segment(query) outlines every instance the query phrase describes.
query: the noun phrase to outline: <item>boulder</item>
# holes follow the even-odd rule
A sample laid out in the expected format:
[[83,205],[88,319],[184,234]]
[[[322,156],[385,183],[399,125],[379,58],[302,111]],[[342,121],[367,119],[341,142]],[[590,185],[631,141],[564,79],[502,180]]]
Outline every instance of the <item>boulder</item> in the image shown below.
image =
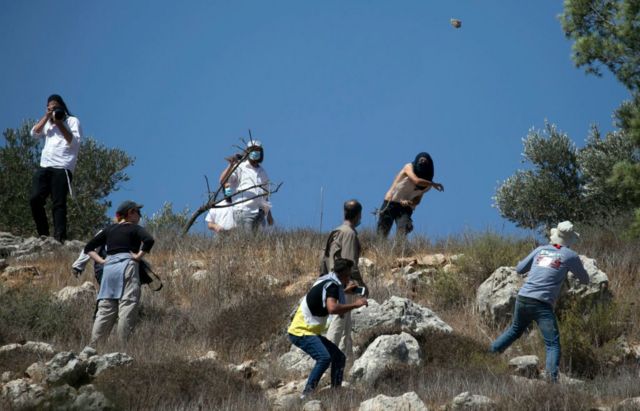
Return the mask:
[[354,381],[361,381],[368,384],[374,384],[384,371],[399,365],[417,366],[422,363],[422,357],[418,341],[410,334],[403,332],[398,335],[382,335],[376,338],[367,348],[363,355],[355,361],[350,372],[350,378]]
[[18,344],[16,343],[7,345],[0,347],[0,354],[9,354],[13,355],[28,354],[34,354],[41,357],[45,358],[49,358],[54,355],[55,352],[52,345],[42,342],[37,342],[29,341],[23,344]]
[[470,394],[469,392],[463,392],[454,398],[448,408],[452,410],[465,410],[488,411],[497,409],[496,403],[490,398],[485,396],[479,395]]
[[86,363],[80,359],[72,352],[60,352],[53,357],[50,361],[46,363],[46,376],[45,381],[49,386],[53,386],[67,384],[73,386],[78,386],[82,383],[88,381],[89,377]]
[[102,355],[95,355],[90,357],[87,361],[87,371],[90,376],[94,377],[111,368],[125,366],[131,364],[134,359],[125,353],[115,352]]
[[278,362],[281,367],[285,369],[292,370],[305,374],[310,372],[316,362],[312,358],[297,346],[291,345],[290,350],[286,353],[279,357]]
[[[525,281],[524,277],[517,274],[514,267],[500,267],[479,286],[476,296],[476,305],[480,313],[493,322],[500,323],[508,322],[511,318],[517,293]],[[598,268],[594,259],[581,255],[580,258],[590,278],[590,285],[582,285],[574,278],[573,274],[569,273],[561,291],[559,302],[566,298],[605,300],[610,299],[611,295],[608,289],[608,276]]]
[[500,267],[489,276],[479,287],[476,294],[476,304],[478,312],[493,322],[500,323],[507,322],[511,318],[515,304],[516,295],[524,281],[523,277],[518,274],[513,267]]
[[68,304],[77,304],[85,306],[90,306],[95,301],[97,293],[95,285],[87,280],[80,286],[69,286],[65,287],[56,293],[56,298],[61,302]]
[[562,293],[560,297],[567,296],[580,299],[592,298],[598,300],[609,299],[611,295],[608,288],[609,280],[607,274],[602,271],[597,267],[596,260],[580,254],[580,258],[589,276],[590,282],[588,285],[581,285],[570,271]]
[[18,411],[27,410],[45,409],[44,405],[46,401],[46,391],[44,387],[40,385],[31,383],[28,379],[18,379],[8,382],[2,386],[2,399],[11,405],[11,409]]
[[424,403],[415,392],[409,392],[397,397],[391,397],[381,394],[365,401],[360,404],[358,411],[428,411],[428,409]]
[[373,300],[369,298],[369,306],[352,311],[353,332],[356,334],[376,328],[382,329],[399,328],[403,331],[416,336],[422,335],[430,331],[444,332],[449,333],[453,331],[451,327],[439,318],[434,312],[427,308],[413,302],[406,298],[393,296],[382,304],[378,304]]
[[509,361],[509,366],[514,370],[515,374],[525,377],[530,378],[538,378],[539,374],[539,358],[534,355],[527,355],[513,358]]
[[70,409],[88,411],[105,411],[114,410],[115,408],[101,392],[96,390],[94,386],[90,384],[82,386],[78,389],[76,398]]

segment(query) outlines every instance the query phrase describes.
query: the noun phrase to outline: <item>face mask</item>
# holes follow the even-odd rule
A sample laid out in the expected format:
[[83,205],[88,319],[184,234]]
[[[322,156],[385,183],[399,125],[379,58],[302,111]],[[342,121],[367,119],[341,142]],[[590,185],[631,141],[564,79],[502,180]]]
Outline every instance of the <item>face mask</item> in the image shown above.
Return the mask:
[[224,189],[224,194],[226,197],[230,197],[233,193],[233,192],[232,188],[228,187]]
[[256,161],[260,160],[261,156],[261,153],[258,151],[251,151],[249,155],[249,159]]

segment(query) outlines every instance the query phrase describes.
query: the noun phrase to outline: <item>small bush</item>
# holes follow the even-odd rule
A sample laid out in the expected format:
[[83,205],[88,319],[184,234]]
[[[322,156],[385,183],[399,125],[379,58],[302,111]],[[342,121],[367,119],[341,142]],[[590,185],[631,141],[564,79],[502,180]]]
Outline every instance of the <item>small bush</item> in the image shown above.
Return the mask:
[[506,236],[495,233],[495,232],[488,231],[484,233],[466,236],[463,243],[463,248],[461,251],[464,255],[459,264],[460,268],[460,272],[466,276],[469,286],[475,289],[498,268],[502,266],[512,266],[516,265],[518,261],[525,257],[537,245],[530,239],[525,239]]
[[16,289],[4,289],[0,288],[0,344],[28,341],[56,341],[65,343],[76,339],[78,335],[82,335],[89,330],[89,317],[92,312],[91,308],[63,305],[58,302],[52,294],[39,287],[24,287]]
[[573,372],[586,377],[593,377],[602,370],[606,362],[611,356],[612,347],[611,342],[623,334],[627,325],[625,309],[614,303],[602,304],[597,305],[588,310],[581,303],[576,301],[570,304],[568,308],[561,313],[561,319],[559,323],[561,338],[562,356],[567,368]]
[[433,296],[433,300],[438,308],[449,309],[462,306],[468,299],[473,298],[474,290],[472,290],[464,284],[464,279],[457,274],[440,271],[434,276],[434,281],[431,287],[431,291]]
[[94,383],[96,387],[120,409],[152,409],[156,410],[193,409],[224,409],[227,404],[234,404],[234,409],[259,409],[266,409],[266,400],[258,387],[237,377],[221,366],[208,362],[189,362],[182,358],[170,358],[160,363],[135,362],[129,366],[111,369],[98,376]]

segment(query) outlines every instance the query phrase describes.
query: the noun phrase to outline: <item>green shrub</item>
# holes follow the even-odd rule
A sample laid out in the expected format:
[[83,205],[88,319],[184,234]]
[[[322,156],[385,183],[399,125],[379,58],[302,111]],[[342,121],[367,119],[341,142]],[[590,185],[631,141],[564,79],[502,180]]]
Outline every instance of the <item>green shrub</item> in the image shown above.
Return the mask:
[[518,261],[525,257],[536,245],[533,240],[501,235],[491,231],[487,231],[479,234],[470,234],[464,237],[463,249],[460,251],[465,255],[458,264],[462,275],[466,277],[469,286],[475,289],[485,280],[498,268],[502,266],[512,266],[516,265]]
[[563,361],[568,369],[583,376],[592,377],[602,370],[607,360],[609,360],[613,351],[612,341],[624,334],[627,327],[630,323],[627,319],[628,315],[626,308],[614,303],[599,304],[589,308],[583,303],[576,301],[569,304],[567,308],[560,313],[560,319],[559,323]]
[[[38,341],[44,340],[49,341],[53,340],[63,342],[74,340],[90,328],[89,316],[92,312],[92,307],[80,307],[64,305],[57,302],[54,296],[45,290],[37,287],[24,287],[16,289],[3,289],[0,285],[0,344],[10,343],[33,340]],[[84,314],[77,311],[84,310]]]

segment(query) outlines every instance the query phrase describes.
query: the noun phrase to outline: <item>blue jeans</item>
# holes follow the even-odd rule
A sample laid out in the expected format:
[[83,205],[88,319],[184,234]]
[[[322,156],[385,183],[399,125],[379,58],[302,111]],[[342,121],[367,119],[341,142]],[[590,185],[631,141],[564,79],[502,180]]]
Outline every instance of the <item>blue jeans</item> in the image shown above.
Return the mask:
[[546,349],[546,371],[548,375],[553,382],[557,382],[561,349],[560,348],[560,337],[556,317],[550,304],[531,298],[521,296],[517,295],[513,319],[511,326],[499,337],[491,344],[490,352],[502,352],[510,346],[514,341],[518,339],[534,320],[537,324],[543,337]]
[[336,345],[324,337],[319,335],[305,336],[296,336],[289,334],[289,339],[291,343],[301,349],[315,360],[316,363],[309,376],[303,393],[307,394],[315,390],[321,377],[331,364],[331,387],[337,387],[341,386],[342,382],[346,359],[345,355],[342,352]]

